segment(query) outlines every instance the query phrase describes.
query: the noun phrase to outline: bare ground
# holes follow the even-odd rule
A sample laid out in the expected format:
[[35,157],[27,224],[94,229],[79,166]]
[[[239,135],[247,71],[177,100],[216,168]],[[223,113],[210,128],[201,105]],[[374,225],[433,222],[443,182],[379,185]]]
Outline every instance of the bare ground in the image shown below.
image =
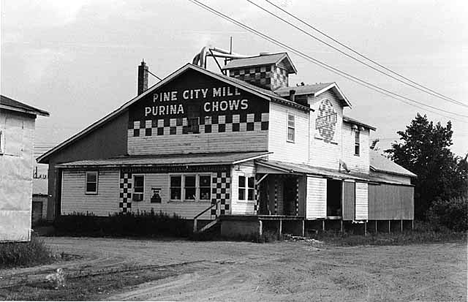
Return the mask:
[[[172,300],[195,301],[407,301],[467,301],[467,247],[465,242],[395,246],[374,246],[340,247],[301,241],[263,244],[221,241],[211,242],[140,240],[93,238],[62,238],[45,238],[46,243],[55,251],[78,255],[82,258],[45,266],[0,271],[0,293],[6,285],[43,279],[45,275],[52,272],[58,267],[63,267],[67,276],[85,278],[105,278],[128,270],[132,274],[122,274],[120,289],[93,291],[92,300]],[[140,276],[142,281],[137,283],[134,279]],[[19,294],[13,298],[25,298]]]

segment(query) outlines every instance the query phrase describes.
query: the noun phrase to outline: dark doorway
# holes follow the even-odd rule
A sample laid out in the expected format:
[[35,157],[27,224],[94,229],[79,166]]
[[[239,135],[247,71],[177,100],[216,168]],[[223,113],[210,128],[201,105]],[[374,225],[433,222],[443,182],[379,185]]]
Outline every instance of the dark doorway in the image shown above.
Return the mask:
[[328,179],[327,182],[327,216],[341,216],[342,214],[341,202],[342,196],[342,181],[340,180],[336,180]]
[[296,193],[297,186],[297,182],[296,178],[285,178],[283,184],[283,213],[284,215],[295,216],[296,214],[296,209],[297,191]]

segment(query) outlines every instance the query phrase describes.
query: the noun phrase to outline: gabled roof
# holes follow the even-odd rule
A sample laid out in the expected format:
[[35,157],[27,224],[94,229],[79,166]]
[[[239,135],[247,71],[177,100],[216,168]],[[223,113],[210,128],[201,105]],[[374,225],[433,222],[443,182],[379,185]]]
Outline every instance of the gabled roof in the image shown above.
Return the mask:
[[222,69],[232,69],[246,67],[251,67],[267,65],[271,65],[275,64],[276,65],[282,62],[286,65],[288,73],[297,73],[297,71],[291,60],[286,52],[281,53],[271,54],[261,54],[257,56],[245,58],[234,59],[228,62]]
[[105,123],[111,120],[127,110],[130,106],[162,86],[166,84],[187,70],[192,69],[229,84],[246,91],[266,100],[275,102],[305,111],[310,111],[310,108],[283,98],[279,96],[271,91],[264,89],[258,87],[240,80],[220,74],[215,73],[198,66],[188,63],[177,70],[141,94],[135,97],[124,104],[101,119],[92,124],[86,128],[37,158],[37,163],[46,163],[49,156],[72,143],[76,140],[86,135],[99,127]]
[[1,95],[0,96],[0,108],[14,111],[23,112],[28,114],[45,116],[49,116],[49,113],[47,112],[28,105],[12,99],[8,97]]
[[318,83],[320,84],[305,85],[294,87],[295,86],[289,87],[282,87],[274,91],[279,95],[285,97],[290,95],[290,91],[293,90],[295,91],[295,95],[311,95],[316,97],[325,92],[329,90],[332,90],[340,101],[342,102],[343,106],[347,106],[351,107],[351,103],[342,92],[336,83]]
[[351,124],[353,124],[367,128],[374,131],[376,130],[376,128],[367,124],[361,122],[355,119],[345,116],[343,116],[343,122]]
[[178,154],[151,156],[125,156],[99,160],[86,160],[64,163],[56,166],[62,168],[78,168],[91,167],[110,168],[131,167],[129,166],[138,167],[173,166],[191,166],[214,165],[229,165],[236,164],[255,159],[260,158],[267,155],[272,152],[249,152],[227,153]]
[[381,172],[385,173],[411,177],[417,177],[417,175],[397,164],[391,160],[382,155],[378,152],[370,149],[370,165],[371,171]]

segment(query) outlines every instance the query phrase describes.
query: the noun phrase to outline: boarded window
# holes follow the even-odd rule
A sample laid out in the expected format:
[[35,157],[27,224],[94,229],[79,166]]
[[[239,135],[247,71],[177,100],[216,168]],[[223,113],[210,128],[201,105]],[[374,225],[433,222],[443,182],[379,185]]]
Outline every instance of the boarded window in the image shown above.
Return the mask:
[[96,171],[89,171],[91,172],[86,172],[86,194],[97,194],[98,192],[98,172]]
[[287,141],[290,142],[295,142],[295,116],[290,114],[288,114],[288,126]]
[[133,197],[133,201],[142,201],[144,197],[144,176],[142,175],[135,175],[134,178],[134,184]]

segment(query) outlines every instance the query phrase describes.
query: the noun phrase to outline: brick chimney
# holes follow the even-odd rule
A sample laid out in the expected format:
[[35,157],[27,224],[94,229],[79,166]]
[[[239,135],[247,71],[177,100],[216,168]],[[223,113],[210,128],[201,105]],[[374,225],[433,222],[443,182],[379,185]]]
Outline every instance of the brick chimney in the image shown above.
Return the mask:
[[138,67],[138,81],[137,92],[139,96],[141,94],[148,89],[148,77],[149,71],[148,67],[144,61],[142,61],[140,65]]

